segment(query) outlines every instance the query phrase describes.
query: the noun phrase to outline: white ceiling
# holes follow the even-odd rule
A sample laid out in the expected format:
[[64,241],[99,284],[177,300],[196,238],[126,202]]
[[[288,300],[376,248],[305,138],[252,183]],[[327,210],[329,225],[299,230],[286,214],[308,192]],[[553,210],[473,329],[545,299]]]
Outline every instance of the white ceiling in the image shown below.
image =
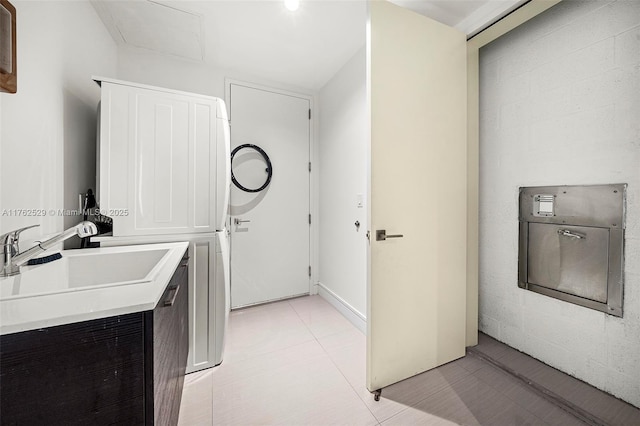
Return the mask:
[[[299,9],[295,12],[287,11],[282,0],[212,0],[204,1],[182,0],[90,0],[116,42],[129,48],[145,49],[199,63],[260,76],[265,79],[312,90],[320,89],[365,43],[366,2],[362,0],[301,0]],[[471,34],[521,4],[525,0],[392,0],[392,2]]]

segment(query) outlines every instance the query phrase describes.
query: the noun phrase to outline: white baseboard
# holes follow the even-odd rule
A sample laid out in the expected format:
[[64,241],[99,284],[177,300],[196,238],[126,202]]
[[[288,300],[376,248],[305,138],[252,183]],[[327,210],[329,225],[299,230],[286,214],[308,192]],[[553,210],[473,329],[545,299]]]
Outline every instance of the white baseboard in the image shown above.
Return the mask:
[[331,290],[329,289],[320,282],[318,282],[317,285],[319,295],[335,308],[348,320],[357,328],[366,335],[366,317],[343,299]]

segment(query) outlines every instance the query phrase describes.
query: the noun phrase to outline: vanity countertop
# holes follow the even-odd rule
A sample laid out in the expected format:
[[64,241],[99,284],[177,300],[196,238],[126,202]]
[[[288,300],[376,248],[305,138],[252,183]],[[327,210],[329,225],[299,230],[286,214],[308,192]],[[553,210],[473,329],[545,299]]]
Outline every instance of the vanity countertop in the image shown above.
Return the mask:
[[61,251],[62,258],[46,264],[34,266],[23,266],[19,275],[0,279],[0,335],[113,316],[155,309],[188,246],[187,242],[167,243]]

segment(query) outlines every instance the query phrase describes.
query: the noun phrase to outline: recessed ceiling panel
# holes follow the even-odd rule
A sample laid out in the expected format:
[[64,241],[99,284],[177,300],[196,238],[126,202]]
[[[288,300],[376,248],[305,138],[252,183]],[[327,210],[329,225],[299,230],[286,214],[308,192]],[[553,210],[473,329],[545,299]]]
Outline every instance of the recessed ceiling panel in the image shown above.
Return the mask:
[[150,1],[103,2],[111,16],[113,24],[125,44],[158,52],[196,60],[203,60],[203,42],[201,16],[172,6]]

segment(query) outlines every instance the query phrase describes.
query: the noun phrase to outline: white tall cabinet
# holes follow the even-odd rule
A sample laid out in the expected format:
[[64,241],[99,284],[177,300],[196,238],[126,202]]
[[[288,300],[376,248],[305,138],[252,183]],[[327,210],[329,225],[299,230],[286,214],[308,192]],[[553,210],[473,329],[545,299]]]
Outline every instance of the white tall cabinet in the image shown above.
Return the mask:
[[225,337],[230,306],[228,235],[225,228],[227,215],[230,183],[229,127],[225,102],[217,98],[128,82],[96,77],[96,81],[101,85],[101,101],[99,111],[99,136],[97,166],[97,198],[101,212],[113,219],[113,235],[93,238],[104,246],[143,244],[178,241],[189,241],[189,352],[187,373],[218,365],[222,361]]

